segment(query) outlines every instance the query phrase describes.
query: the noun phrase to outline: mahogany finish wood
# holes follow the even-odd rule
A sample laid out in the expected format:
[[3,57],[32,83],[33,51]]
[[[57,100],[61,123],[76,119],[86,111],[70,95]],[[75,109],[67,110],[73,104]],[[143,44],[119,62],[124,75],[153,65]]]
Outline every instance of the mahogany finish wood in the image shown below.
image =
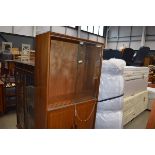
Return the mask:
[[103,44],[96,42],[55,33],[47,32],[49,33],[41,34],[36,36],[36,43],[35,74],[35,84],[36,88],[35,97],[35,128],[92,128],[94,127],[96,112],[96,105],[98,94],[100,75],[102,56],[102,52]]
[[70,129],[74,128],[74,105],[69,105],[71,106],[66,106],[58,108],[59,109],[54,109],[48,112],[48,123],[47,128],[54,129]]
[[50,81],[49,76],[49,70],[50,64],[49,66],[50,58],[50,47],[51,45],[50,40],[51,42],[50,36],[50,32],[36,36],[36,52],[35,65],[37,69],[36,68],[35,76],[36,94],[36,96],[35,101],[36,99],[35,106],[35,127],[38,128],[46,128],[47,126],[47,104],[49,100],[48,99],[48,86]]
[[96,102],[95,100],[91,100],[89,101],[83,102],[75,105],[75,112],[76,110],[75,119],[75,128],[80,129],[85,129],[94,128],[94,119],[96,115]]

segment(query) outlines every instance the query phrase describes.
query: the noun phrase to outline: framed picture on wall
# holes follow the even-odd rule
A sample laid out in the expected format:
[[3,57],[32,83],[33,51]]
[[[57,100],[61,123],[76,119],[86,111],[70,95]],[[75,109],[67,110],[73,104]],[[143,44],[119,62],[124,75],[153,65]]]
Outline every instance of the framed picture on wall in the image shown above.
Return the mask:
[[2,51],[7,51],[11,52],[12,48],[12,42],[2,42]]
[[27,55],[30,53],[30,48],[31,48],[30,44],[22,44],[22,54]]

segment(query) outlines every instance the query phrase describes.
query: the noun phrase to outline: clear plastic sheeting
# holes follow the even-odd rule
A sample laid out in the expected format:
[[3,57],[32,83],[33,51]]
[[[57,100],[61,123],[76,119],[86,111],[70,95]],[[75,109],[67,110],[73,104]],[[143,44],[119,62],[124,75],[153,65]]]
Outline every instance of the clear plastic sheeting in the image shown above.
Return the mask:
[[96,116],[96,121],[95,128],[100,129],[120,129],[124,126],[122,126],[122,122],[123,112],[121,111],[102,111],[104,112],[97,113]]
[[100,85],[99,90],[99,94],[98,99],[99,101],[102,100],[118,96],[123,94],[124,90],[124,81],[123,76],[119,75],[114,76],[114,75],[107,74],[103,72],[103,74],[101,74]]
[[97,111],[100,112],[104,111],[102,110],[107,111],[118,111],[122,110],[123,106],[122,102],[124,101],[123,98],[123,97],[124,96],[113,99],[101,102],[98,103]]
[[123,75],[124,71],[124,68],[126,65],[125,61],[120,59],[115,59],[113,58],[109,60],[103,60],[102,63],[102,71],[100,72],[112,75],[116,76],[114,75]]
[[122,128],[123,104],[124,84],[124,79],[123,75],[124,71],[124,66],[125,68],[126,64],[124,60],[116,59],[112,59],[108,60],[104,60],[102,63],[102,66],[100,82],[98,102],[95,127],[97,129],[118,129]]

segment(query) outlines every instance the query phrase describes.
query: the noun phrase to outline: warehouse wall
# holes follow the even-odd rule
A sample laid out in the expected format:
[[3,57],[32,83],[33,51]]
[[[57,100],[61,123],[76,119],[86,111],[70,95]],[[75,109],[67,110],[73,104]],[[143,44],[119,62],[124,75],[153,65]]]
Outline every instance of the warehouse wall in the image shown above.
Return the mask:
[[15,34],[29,36],[33,36],[33,32],[34,28],[33,26],[0,26],[0,32],[10,33]]
[[13,47],[18,48],[21,50],[22,46],[22,44],[29,44],[31,45],[31,49],[35,50],[34,49],[35,41],[33,34],[34,36],[34,27],[32,26],[0,26],[0,46],[1,48],[1,44],[4,40],[4,42],[12,42]]
[[[32,49],[34,49],[35,43],[35,39],[34,39],[37,34],[39,34],[44,33],[49,31],[54,32],[60,33],[76,37],[78,36],[85,39],[91,40],[98,41],[102,43],[104,43],[104,38],[94,34],[94,35],[87,32],[81,31],[80,32],[79,36],[78,34],[78,30],[77,30],[73,28],[61,26],[0,26],[0,36],[1,34],[0,40],[0,44],[1,46],[1,42],[7,40],[5,41],[12,42],[13,42],[13,47],[16,47],[21,48],[22,44],[21,46],[22,43],[29,44],[31,45]],[[8,33],[10,34],[7,34]]]
[[[107,48],[117,49],[121,49],[123,47],[130,47],[134,49],[134,50],[138,50],[141,46],[141,41],[142,37],[143,27],[141,26],[111,26],[108,35],[108,41]],[[153,27],[146,27],[145,34],[145,41],[144,46],[146,46],[150,47],[151,50],[155,50],[155,26],[151,26]]]
[[[52,27],[48,26],[37,26],[36,33],[36,34],[40,34],[48,31],[60,33],[76,37],[78,37],[78,30],[77,30],[73,28],[61,26],[50,26]],[[100,41],[98,42],[104,43],[104,38],[97,35],[88,33],[89,32],[80,31],[80,37],[86,39],[96,41]]]

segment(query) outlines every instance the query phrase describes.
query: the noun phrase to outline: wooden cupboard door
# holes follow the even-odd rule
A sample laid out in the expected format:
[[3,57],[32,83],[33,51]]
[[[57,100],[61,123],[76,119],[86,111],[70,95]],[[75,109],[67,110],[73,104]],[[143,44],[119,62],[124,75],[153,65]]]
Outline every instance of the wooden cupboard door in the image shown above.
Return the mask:
[[50,62],[49,85],[49,91],[48,89],[49,97],[49,104],[61,104],[63,101],[63,104],[65,104],[64,102],[68,103],[68,104],[72,103],[75,93],[75,86],[77,75],[77,61],[78,45],[77,43],[67,42],[59,40],[51,40]]
[[66,107],[57,109],[55,110],[49,111],[48,113],[47,126],[48,124],[47,128],[56,129],[69,129],[74,128],[74,105],[73,105]]
[[90,100],[92,101],[86,101],[86,102],[75,105],[75,128],[80,129],[90,129],[94,128],[96,113],[96,101],[94,100]]

